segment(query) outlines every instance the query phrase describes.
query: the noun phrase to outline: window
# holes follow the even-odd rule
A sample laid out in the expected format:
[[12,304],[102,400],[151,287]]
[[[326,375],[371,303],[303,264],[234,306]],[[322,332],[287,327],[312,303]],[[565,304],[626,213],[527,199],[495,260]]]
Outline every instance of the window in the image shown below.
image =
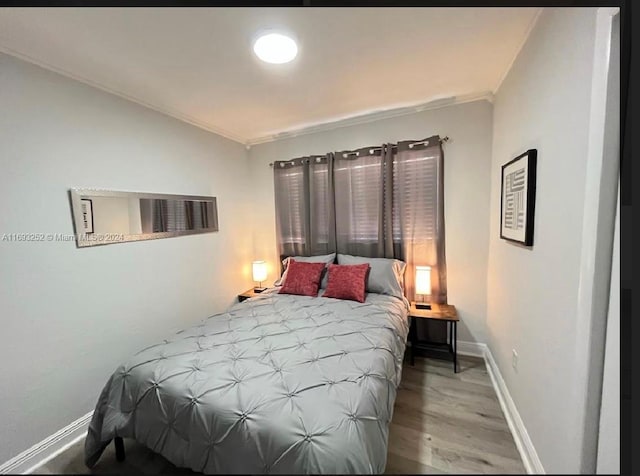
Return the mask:
[[313,156],[275,163],[274,172],[279,251],[281,255],[320,255],[333,252],[370,257],[394,257],[406,261],[405,291],[409,297],[414,293],[414,266],[427,265],[432,267],[432,298],[437,302],[446,302],[446,267],[444,233],[443,180],[442,172],[443,158],[440,136],[433,136],[421,141],[409,141],[322,156]]
[[394,158],[393,167],[393,204],[392,208],[393,242],[407,241],[412,242],[434,239],[437,229],[437,212],[436,207],[438,194],[437,157],[432,155],[426,155],[424,151],[415,153],[400,162]]
[[329,193],[329,167],[326,156],[311,156],[287,162],[282,166],[278,165],[275,174],[276,209],[279,233],[279,242],[284,247],[280,252],[288,254],[319,254],[326,253],[331,241],[330,235],[333,224],[330,220],[331,206],[333,195]]
[[379,233],[379,220],[381,209],[382,166],[380,156],[365,156],[340,162],[335,169],[336,223],[336,227],[340,242],[367,243],[373,243],[378,241]]

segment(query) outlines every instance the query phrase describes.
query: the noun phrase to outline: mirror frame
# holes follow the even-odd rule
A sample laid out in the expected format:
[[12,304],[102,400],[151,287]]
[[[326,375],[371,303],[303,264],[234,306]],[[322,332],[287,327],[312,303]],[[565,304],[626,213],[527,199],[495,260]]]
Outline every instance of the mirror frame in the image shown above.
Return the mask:
[[[89,247],[110,244],[149,240],[215,232],[219,231],[217,204],[216,197],[210,196],[184,195],[135,192],[109,190],[85,188],[71,188],[69,192],[71,204],[75,240],[77,248]],[[115,197],[119,198],[162,199],[207,201],[213,203],[213,227],[204,229],[134,234],[120,234],[123,239],[109,239],[94,237],[90,234],[78,232],[78,224],[82,223],[82,212],[81,199],[93,197]]]

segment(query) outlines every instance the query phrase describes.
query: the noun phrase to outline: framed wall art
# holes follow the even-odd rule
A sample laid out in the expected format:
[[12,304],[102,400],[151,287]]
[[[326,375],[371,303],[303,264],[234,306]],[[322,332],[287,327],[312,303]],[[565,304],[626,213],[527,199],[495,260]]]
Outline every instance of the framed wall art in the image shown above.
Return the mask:
[[500,238],[528,246],[533,246],[534,220],[536,181],[537,149],[530,149],[502,166],[501,173],[501,203]]

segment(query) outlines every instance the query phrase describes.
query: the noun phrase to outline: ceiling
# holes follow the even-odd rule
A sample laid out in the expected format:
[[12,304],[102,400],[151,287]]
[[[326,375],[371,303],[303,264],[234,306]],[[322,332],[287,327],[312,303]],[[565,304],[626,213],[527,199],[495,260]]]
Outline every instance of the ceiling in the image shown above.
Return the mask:
[[[436,100],[458,101],[495,92],[527,36],[539,10],[535,8],[0,8],[0,50],[88,83],[248,145],[272,139],[275,135],[365,114],[423,104]],[[269,28],[281,28],[297,37],[300,52],[293,62],[279,66],[260,62],[252,53],[252,41],[259,31]]]

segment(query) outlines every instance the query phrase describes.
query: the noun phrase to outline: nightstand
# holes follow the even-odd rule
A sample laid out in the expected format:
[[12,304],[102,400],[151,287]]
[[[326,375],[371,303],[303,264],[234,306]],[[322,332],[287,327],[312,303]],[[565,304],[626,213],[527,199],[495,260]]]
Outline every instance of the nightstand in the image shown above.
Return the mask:
[[[454,372],[457,373],[457,324],[459,320],[455,306],[446,304],[431,304],[431,309],[417,309],[413,301],[409,311],[409,316],[411,319],[409,337],[411,344],[411,351],[410,355],[412,367],[414,364],[415,349],[433,351],[447,351],[453,360],[454,368]],[[447,330],[447,343],[442,343],[417,340],[417,319],[427,319],[435,321],[446,322]]]
[[255,292],[255,288],[250,288],[250,289],[238,295],[238,301],[241,302],[245,301],[247,299],[257,296],[262,293],[257,293]]

